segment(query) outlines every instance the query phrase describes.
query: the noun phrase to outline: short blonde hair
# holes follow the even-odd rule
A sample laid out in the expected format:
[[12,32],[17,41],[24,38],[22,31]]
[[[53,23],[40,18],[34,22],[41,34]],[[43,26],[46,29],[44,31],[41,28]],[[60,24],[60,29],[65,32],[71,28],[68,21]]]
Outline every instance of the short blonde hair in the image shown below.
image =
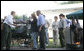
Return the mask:
[[31,15],[32,17],[36,18],[36,15],[34,11]]

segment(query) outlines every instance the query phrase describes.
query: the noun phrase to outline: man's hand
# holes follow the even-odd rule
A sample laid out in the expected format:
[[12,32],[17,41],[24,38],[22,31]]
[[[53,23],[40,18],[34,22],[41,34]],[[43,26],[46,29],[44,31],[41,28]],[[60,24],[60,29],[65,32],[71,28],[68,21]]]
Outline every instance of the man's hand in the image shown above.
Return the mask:
[[17,26],[17,24],[12,24],[15,26]]
[[58,31],[56,30],[55,30],[56,32]]
[[39,33],[40,32],[43,26],[42,24],[39,29]]
[[41,30],[41,26],[39,29],[39,33]]
[[63,28],[63,32],[65,32],[65,28]]

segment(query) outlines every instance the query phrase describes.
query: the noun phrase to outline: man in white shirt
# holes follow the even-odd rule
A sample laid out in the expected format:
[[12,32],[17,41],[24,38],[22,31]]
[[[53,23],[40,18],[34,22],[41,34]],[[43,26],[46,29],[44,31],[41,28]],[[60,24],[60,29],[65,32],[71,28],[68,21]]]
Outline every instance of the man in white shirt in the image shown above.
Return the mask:
[[53,35],[53,44],[58,46],[59,44],[59,39],[58,28],[58,23],[57,18],[58,20],[57,16],[54,17],[55,21],[52,23]]
[[12,34],[11,33],[11,28],[15,28],[16,24],[13,23],[13,17],[15,16],[15,12],[13,11],[12,10],[11,15],[7,16],[3,23],[4,31],[1,38],[2,38],[2,43],[1,41],[2,47],[1,45],[3,51],[3,47],[6,46],[6,50],[9,50],[10,49],[11,41]]

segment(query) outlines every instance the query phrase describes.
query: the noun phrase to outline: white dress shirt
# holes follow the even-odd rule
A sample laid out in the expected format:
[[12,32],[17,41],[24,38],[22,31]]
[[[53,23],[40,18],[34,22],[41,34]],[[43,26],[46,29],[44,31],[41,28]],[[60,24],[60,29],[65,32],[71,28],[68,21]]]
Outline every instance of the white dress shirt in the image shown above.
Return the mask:
[[11,24],[13,24],[13,16],[12,15],[8,15],[4,21],[3,23],[4,23],[8,24],[11,28],[15,28],[15,26]]

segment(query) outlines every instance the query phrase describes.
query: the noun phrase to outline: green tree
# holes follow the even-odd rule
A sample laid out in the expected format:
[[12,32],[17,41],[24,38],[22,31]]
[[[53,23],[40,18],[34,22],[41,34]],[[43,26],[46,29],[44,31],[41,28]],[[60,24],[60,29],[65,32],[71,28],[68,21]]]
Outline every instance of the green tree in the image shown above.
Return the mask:
[[23,17],[17,15],[13,18],[18,19],[22,18]]
[[69,2],[65,2],[61,3],[61,5],[66,4],[72,4],[79,3],[83,3],[83,1],[67,1]]

